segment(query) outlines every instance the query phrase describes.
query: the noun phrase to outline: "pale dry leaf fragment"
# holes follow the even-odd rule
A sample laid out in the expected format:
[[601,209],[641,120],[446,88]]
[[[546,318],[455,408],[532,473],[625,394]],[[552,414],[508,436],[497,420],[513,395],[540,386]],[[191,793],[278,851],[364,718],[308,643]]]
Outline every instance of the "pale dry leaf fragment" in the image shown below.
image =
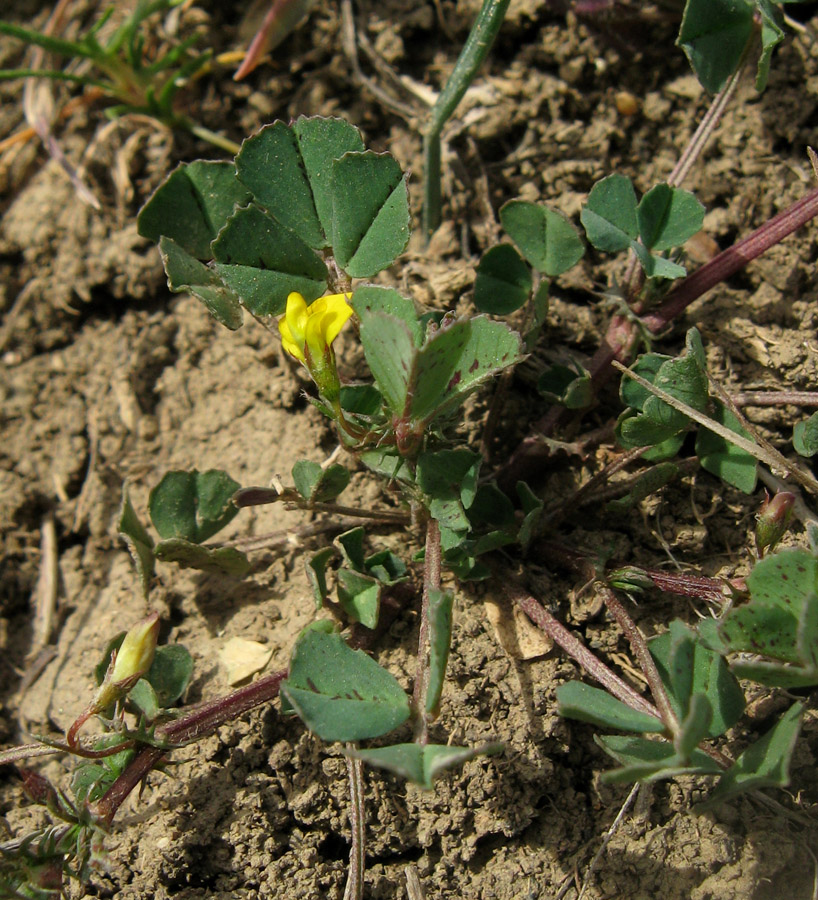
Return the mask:
[[270,661],[273,651],[272,647],[258,642],[237,637],[232,637],[218,654],[226,672],[227,683],[231,686],[235,686],[248,679],[254,674],[263,670]]
[[521,660],[530,660],[547,654],[553,647],[553,640],[535,626],[515,603],[501,597],[490,597],[483,601],[488,619],[492,626],[499,644],[511,657]]

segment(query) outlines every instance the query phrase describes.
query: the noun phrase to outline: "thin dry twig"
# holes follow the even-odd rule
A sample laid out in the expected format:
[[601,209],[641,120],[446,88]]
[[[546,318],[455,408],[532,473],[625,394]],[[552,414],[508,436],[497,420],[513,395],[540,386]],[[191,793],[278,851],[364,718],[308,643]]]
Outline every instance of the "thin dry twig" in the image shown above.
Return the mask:
[[586,870],[577,900],[582,900],[590,885],[591,879],[597,867],[611,840],[620,826],[642,786],[637,782],[632,788],[611,825],[605,834],[601,845],[594,856]]
[[50,643],[54,628],[59,580],[59,569],[56,531],[53,513],[49,512],[42,521],[40,547],[41,553],[40,570],[32,601],[35,611],[35,615],[32,644],[28,655],[29,659],[35,657],[44,647]]
[[354,76],[384,107],[410,121],[417,118],[419,112],[391,95],[365,74],[361,68],[357,50],[358,40],[356,36],[356,29],[353,9],[351,0],[342,0],[341,7],[342,20],[341,35],[343,49],[352,69]]

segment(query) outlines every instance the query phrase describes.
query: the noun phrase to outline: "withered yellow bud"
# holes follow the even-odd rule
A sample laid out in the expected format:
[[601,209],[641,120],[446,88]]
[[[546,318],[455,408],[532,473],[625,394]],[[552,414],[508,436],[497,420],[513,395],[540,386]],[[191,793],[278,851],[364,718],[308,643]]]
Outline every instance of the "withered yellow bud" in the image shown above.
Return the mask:
[[128,631],[117,653],[113,668],[105,680],[109,683],[118,684],[131,681],[142,676],[148,672],[153,661],[158,637],[159,625],[159,614],[155,612]]
[[102,713],[125,696],[142,676],[147,673],[153,662],[158,636],[160,618],[158,612],[154,612],[128,631],[93,700],[85,710],[74,722],[66,733],[67,744],[73,747],[77,745],[77,735],[83,724],[92,716]]

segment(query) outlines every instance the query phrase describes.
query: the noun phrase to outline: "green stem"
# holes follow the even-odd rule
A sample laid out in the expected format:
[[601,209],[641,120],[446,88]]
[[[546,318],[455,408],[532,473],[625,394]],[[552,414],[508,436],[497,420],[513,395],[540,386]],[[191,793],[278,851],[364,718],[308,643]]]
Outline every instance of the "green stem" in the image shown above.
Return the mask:
[[451,74],[433,108],[424,135],[424,166],[423,173],[424,199],[422,228],[426,241],[441,222],[441,132],[470,85],[487,54],[502,24],[510,0],[484,0],[483,5]]
[[237,155],[240,149],[240,145],[205,127],[194,123],[186,123],[184,127],[197,137],[233,155]]

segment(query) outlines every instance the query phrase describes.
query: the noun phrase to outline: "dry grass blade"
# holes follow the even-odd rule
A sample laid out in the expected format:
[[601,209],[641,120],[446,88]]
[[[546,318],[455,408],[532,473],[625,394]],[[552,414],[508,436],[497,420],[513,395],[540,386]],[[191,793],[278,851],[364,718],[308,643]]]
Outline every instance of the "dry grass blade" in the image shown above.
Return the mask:
[[752,441],[731,430],[661,389],[614,360],[611,365],[665,403],[749,454],[770,467],[784,471],[811,493],[818,495],[818,481],[812,476],[793,463],[773,448],[762,448]]

